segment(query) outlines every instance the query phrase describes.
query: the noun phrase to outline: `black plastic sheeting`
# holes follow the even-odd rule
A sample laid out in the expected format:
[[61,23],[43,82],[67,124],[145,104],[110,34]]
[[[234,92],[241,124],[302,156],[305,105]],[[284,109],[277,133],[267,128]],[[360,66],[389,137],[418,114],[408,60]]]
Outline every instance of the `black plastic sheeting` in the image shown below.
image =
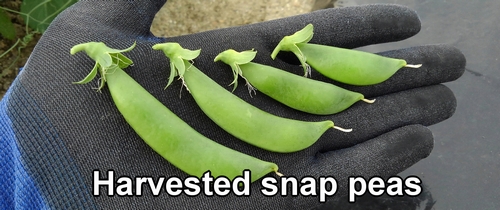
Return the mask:
[[453,45],[463,52],[467,60],[466,71],[462,77],[456,81],[446,84],[454,93],[457,99],[457,108],[453,117],[441,123],[430,127],[435,137],[435,146],[430,156],[400,174],[403,178],[412,175],[418,176],[423,182],[423,193],[416,197],[393,197],[383,196],[379,197],[367,196],[360,198],[353,204],[348,203],[346,198],[338,198],[319,209],[461,209],[500,209],[500,71],[500,16],[498,11],[500,7],[500,1],[492,0],[471,1],[466,0],[348,0],[349,5],[359,4],[392,3],[404,5],[416,10],[422,22],[422,28],[419,34],[409,39],[398,42],[364,47],[360,50],[377,52],[422,45],[443,43]]

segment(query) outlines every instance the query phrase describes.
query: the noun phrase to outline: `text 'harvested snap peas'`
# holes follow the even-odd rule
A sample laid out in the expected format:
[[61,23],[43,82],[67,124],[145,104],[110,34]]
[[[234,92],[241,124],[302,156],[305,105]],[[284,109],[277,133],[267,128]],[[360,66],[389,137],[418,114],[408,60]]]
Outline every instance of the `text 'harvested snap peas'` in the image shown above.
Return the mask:
[[[170,75],[177,75],[182,79],[184,84],[189,90],[198,105],[208,117],[223,129],[234,136],[248,143],[267,150],[277,152],[293,152],[305,149],[310,146],[318,140],[322,134],[330,128],[336,128],[340,130],[349,132],[351,129],[344,129],[334,126],[333,121],[308,122],[289,119],[276,116],[254,107],[222,87],[203,73],[181,55],[186,54],[184,49],[177,43],[154,44],[153,49],[158,50],[162,50],[170,60],[171,69],[178,72],[174,74],[170,72]],[[179,62],[182,58],[183,63]]]
[[269,66],[251,62],[255,57],[257,52],[252,50],[240,52],[230,49],[219,54],[213,61],[221,61],[231,66],[233,72],[235,89],[239,75],[247,81],[247,86],[252,90],[252,86],[261,92],[282,103],[292,108],[312,114],[325,115],[334,114],[342,111],[346,109],[356,102],[362,100],[368,103],[372,103],[376,100],[366,100],[362,94],[344,89],[329,83],[318,81],[303,77]]
[[372,85],[380,83],[388,79],[403,67],[415,68],[419,68],[422,64],[414,65],[407,64],[405,60],[386,57],[362,51],[346,49],[329,46],[307,43],[313,38],[313,25],[309,23],[306,27],[290,36],[285,36],[279,43],[270,56],[274,59],[280,51],[291,51],[297,56],[303,67],[306,75],[310,74],[310,66],[325,76],[331,79],[344,83],[354,85]]
[[71,55],[83,50],[97,62],[90,74],[83,80],[77,83],[83,84],[92,80],[99,70],[101,77],[100,89],[107,83],[114,103],[127,122],[142,139],[155,151],[175,166],[190,175],[200,177],[209,170],[214,177],[225,176],[231,180],[240,175],[247,169],[251,171],[251,182],[255,181],[271,172],[277,172],[278,168],[276,164],[258,159],[223,146],[207,138],[192,128],[155,98],[126,73],[122,69],[133,63],[130,59],[121,54],[132,49],[135,45],[124,50],[118,50],[107,47],[104,43],[90,42],[74,46],[71,50]]

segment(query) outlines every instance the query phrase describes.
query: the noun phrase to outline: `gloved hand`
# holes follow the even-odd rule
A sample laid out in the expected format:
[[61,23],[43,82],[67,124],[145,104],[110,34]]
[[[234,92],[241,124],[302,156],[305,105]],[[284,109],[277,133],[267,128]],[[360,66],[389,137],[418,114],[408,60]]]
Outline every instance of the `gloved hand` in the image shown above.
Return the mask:
[[[125,121],[114,105],[110,95],[105,87],[101,94],[90,88],[98,86],[95,81],[87,85],[74,85],[70,83],[83,79],[95,64],[86,54],[69,55],[70,48],[77,44],[92,41],[103,42],[113,48],[124,49],[137,42],[136,48],[124,54],[134,61],[134,65],[126,68],[126,72],[177,115],[202,134],[226,146],[261,159],[277,163],[282,174],[299,178],[306,176],[334,176],[339,186],[336,196],[347,195],[348,176],[383,177],[395,175],[429,155],[433,147],[433,134],[425,127],[445,120],[454,113],[456,102],[453,94],[447,87],[438,84],[456,80],[464,72],[465,58],[458,49],[444,45],[428,45],[381,53],[387,56],[401,58],[413,64],[424,64],[420,69],[402,69],[387,81],[377,85],[362,87],[342,86],[378,100],[373,104],[357,103],[346,111],[330,116],[315,116],[290,109],[259,92],[251,98],[245,87],[238,87],[234,94],[265,111],[284,117],[309,121],[332,120],[339,126],[355,129],[351,133],[329,130],[311,147],[300,152],[281,154],[264,151],[238,140],[222,130],[203,113],[185,89],[179,99],[180,81],[176,81],[164,91],[169,73],[168,60],[162,52],[150,49],[155,44],[165,42],[178,42],[187,49],[202,49],[201,55],[195,59],[195,66],[228,90],[233,77],[227,65],[212,60],[219,53],[230,48],[240,51],[254,48],[258,53],[255,62],[271,65],[301,75],[303,71],[295,57],[283,52],[274,62],[270,57],[271,52],[283,36],[292,34],[311,22],[315,27],[315,36],[310,42],[348,48],[353,48],[372,44],[403,40],[419,32],[420,24],[417,14],[405,7],[393,5],[374,5],[318,11],[303,15],[256,24],[222,29],[178,37],[160,38],[152,36],[149,29],[155,14],[165,2],[160,0],[134,1],[86,1],[82,0],[59,15],[42,37],[26,65],[0,104],[0,124],[2,148],[2,190],[7,204],[47,206],[56,209],[273,209],[307,209],[319,205],[318,197],[290,196],[265,197],[260,192],[260,181],[252,183],[252,195],[248,197],[226,196],[168,196],[163,187],[159,197],[153,196],[147,185],[142,185],[142,196],[107,196],[107,188],[100,188],[98,197],[93,196],[93,170],[99,170],[102,179],[107,178],[107,170],[114,170],[115,180],[122,176],[135,177],[149,176],[156,180],[173,176],[185,178],[186,174],[173,166],[147,146]],[[313,70],[312,79],[331,82]]]

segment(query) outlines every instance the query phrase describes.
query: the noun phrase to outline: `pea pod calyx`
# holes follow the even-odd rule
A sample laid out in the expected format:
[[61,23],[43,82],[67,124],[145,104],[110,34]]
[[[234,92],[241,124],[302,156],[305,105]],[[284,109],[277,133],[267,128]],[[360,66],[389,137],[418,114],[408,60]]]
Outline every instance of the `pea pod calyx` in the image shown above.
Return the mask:
[[233,85],[234,83],[233,92],[235,90],[238,84],[238,78],[239,76],[243,78],[246,82],[246,84],[245,84],[248,88],[250,95],[253,91],[255,94],[255,90],[245,77],[243,75],[240,65],[246,64],[251,62],[255,57],[257,53],[257,52],[252,49],[253,50],[241,51],[243,52],[238,52],[233,49],[229,49],[225,51],[220,53],[214,58],[214,62],[221,61],[227,64],[231,67],[233,74],[234,78],[233,82],[228,85]]
[[85,84],[93,80],[96,77],[98,70],[101,76],[99,80],[99,86],[97,89],[99,92],[104,86],[107,80],[106,76],[110,70],[112,70],[115,68],[119,68],[123,69],[133,64],[132,60],[121,53],[131,51],[136,45],[135,41],[131,46],[127,48],[122,50],[111,48],[107,46],[102,42],[89,42],[76,45],[71,48],[70,53],[72,55],[76,54],[77,52],[84,51],[95,61],[95,65],[89,74],[83,79],[77,82],[73,82],[73,84]]
[[286,36],[280,41],[271,54],[271,58],[274,60],[279,52],[280,51],[291,51],[296,55],[304,69],[304,76],[307,77],[311,72],[310,66],[306,63],[307,59],[300,49],[296,44],[303,43],[307,43],[313,38],[314,32],[313,33],[314,28],[312,24],[308,24],[302,29],[291,35]]
[[[167,85],[166,85],[165,89],[172,83],[174,78],[177,76],[183,81],[184,86],[186,86],[184,82],[184,74],[186,70],[186,66],[185,65],[184,60],[192,60],[199,56],[201,52],[201,49],[195,50],[191,50],[182,48],[180,44],[172,42],[156,44],[152,47],[155,50],[162,50],[166,56],[170,58],[170,66],[171,70]],[[188,91],[190,89],[186,87]]]

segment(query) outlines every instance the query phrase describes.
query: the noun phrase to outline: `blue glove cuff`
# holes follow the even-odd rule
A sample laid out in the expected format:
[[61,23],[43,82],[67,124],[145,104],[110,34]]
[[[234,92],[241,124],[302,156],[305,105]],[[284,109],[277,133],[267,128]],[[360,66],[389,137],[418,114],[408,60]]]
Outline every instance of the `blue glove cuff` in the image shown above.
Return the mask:
[[0,102],[0,172],[0,209],[48,209],[40,193],[36,187],[32,179],[28,174],[21,161],[21,155],[16,140],[12,123],[7,113],[7,104],[9,103],[11,88]]

